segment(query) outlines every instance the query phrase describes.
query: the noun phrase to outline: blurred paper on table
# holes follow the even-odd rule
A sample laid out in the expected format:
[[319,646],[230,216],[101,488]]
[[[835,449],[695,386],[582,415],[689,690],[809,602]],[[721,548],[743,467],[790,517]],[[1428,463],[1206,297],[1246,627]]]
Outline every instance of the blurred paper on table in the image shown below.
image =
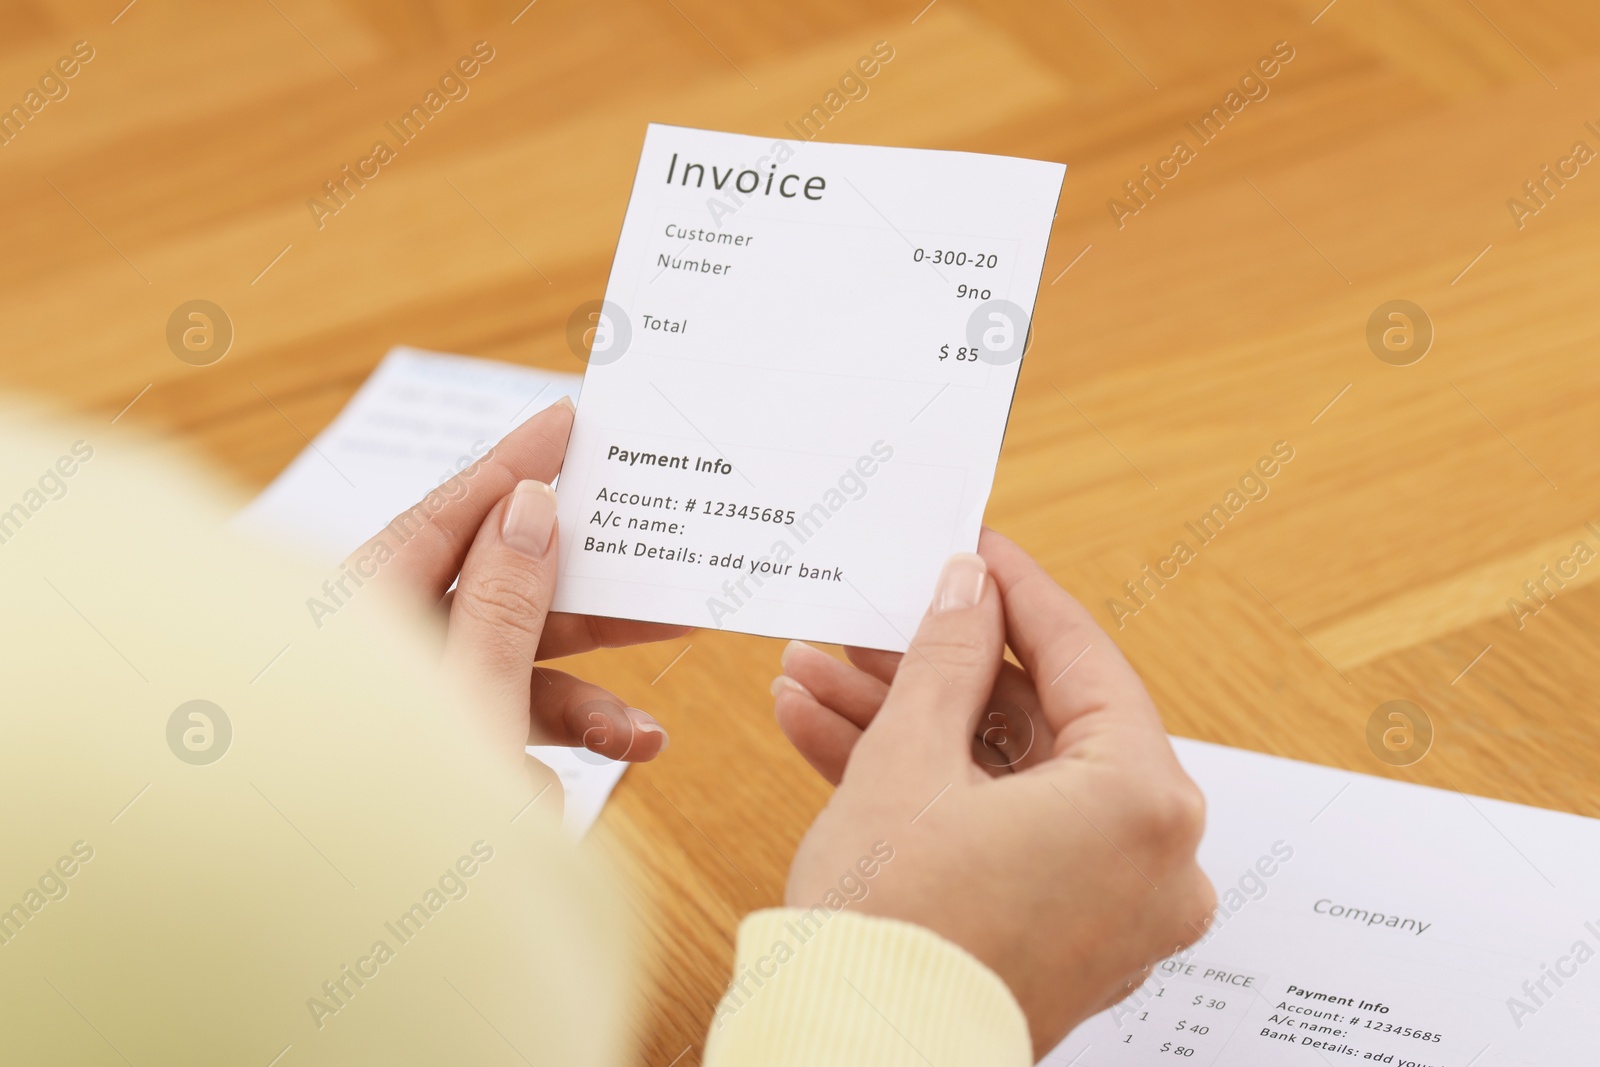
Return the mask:
[[[520,422],[564,396],[576,397],[581,378],[504,363],[401,347],[391,351],[336,417],[239,516],[237,522],[251,534],[293,547],[331,569],[403,511],[486,452]],[[626,766],[582,750],[537,746],[528,751],[557,770],[565,792],[565,826],[576,835],[588,831]]]
[[1424,1067],[1494,1067],[1594,1063],[1595,1022],[1600,1016],[1600,891],[1600,821],[1182,739],[1173,739],[1182,763],[1207,796],[1209,818],[1199,857],[1217,892],[1220,911],[1199,944],[1161,963],[1127,1000],[1083,1024],[1043,1062],[1048,1067],[1319,1067],[1339,1063]]

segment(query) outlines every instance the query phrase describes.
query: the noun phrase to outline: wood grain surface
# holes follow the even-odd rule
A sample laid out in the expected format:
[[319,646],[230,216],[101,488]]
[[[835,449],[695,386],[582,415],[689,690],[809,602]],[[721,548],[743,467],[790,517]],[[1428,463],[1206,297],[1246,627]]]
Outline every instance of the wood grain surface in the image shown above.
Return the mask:
[[[389,347],[402,343],[578,372],[564,329],[575,306],[602,293],[645,125],[652,120],[775,136],[826,99],[854,60],[887,41],[894,58],[822,127],[822,139],[1016,154],[1070,165],[988,522],[1020,542],[1097,614],[1148,681],[1172,733],[1593,816],[1600,815],[1600,557],[1600,303],[1594,296],[1600,204],[1600,150],[1600,7],[1577,0],[1134,0],[715,3],[710,0],[244,0],[13,0],[0,8],[0,102],[26,105],[0,146],[0,385],[179,440],[251,490],[264,484],[332,417]],[[591,655],[576,666],[662,718],[674,740],[663,759],[627,774],[590,844],[622,865],[655,953],[639,1062],[656,1067],[697,1063],[743,912],[780,902],[789,855],[829,792],[787,747],[769,713],[778,642],[702,632],[671,644]],[[467,88],[331,215],[307,207],[480,40],[494,50]],[[195,297],[222,306],[237,332],[226,359],[200,368],[177,360],[165,341],[168,315]],[[1367,722],[1381,703],[1399,698],[1424,708],[1436,735],[1425,759],[1393,768],[1368,747]],[[1421,361],[1396,367],[1368,347],[1368,317],[1392,299],[1420,306],[1435,336]],[[34,113],[26,95],[81,40],[94,54]],[[1227,495],[1279,441],[1294,455],[1234,510]],[[1206,544],[1188,529],[1221,503],[1227,524]],[[1293,58],[1240,85],[1274,49]],[[1183,539],[1193,558],[1163,564]]]

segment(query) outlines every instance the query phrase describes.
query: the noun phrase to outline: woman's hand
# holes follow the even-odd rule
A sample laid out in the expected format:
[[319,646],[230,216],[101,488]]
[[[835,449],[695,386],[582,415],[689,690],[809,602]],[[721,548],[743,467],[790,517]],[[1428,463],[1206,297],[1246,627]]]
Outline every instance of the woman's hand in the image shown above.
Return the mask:
[[[803,841],[791,869],[786,902],[810,908],[880,840],[894,850],[856,909],[916,923],[967,949],[1004,979],[1029,1019],[1036,1053],[1042,1056],[1082,1020],[1127,995],[1158,961],[1198,939],[1210,922],[1216,896],[1194,857],[1203,826],[1203,797],[1178,764],[1151,700],[1133,670],[1090,615],[1014,544],[986,529],[977,555],[954,556],[944,570],[934,604],[904,657],[852,650],[853,667],[807,646],[790,646],[776,690],[778,720],[808,760],[839,787]],[[1023,668],[1003,662],[1008,642]]]
[[523,423],[472,466],[458,473],[394,520],[352,556],[347,566],[363,576],[376,569],[375,581],[448,613],[444,657],[475,689],[474,698],[497,747],[519,761],[527,743],[583,747],[613,759],[645,762],[664,750],[669,738],[653,718],[599,687],[566,673],[537,666],[537,661],[591,650],[675,637],[689,628],[549,612],[557,575],[556,497],[549,484],[560,470],[575,409],[566,397]]

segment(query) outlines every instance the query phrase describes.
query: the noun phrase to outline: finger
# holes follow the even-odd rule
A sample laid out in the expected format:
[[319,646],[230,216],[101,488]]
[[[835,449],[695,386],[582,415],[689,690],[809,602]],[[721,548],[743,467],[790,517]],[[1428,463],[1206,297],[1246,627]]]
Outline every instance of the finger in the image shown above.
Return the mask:
[[775,713],[780,728],[797,750],[820,775],[833,785],[839,785],[853,749],[862,735],[861,729],[822,704],[792,680],[780,676],[774,681]]
[[982,531],[979,548],[1000,591],[1004,605],[1008,642],[1035,681],[1041,705],[1053,735],[1059,739],[1069,725],[1089,714],[1113,708],[1132,725],[1164,734],[1160,719],[1136,673],[1113,642],[1082,605],[1062,589],[1049,574],[1015,544],[990,529]]
[[[1021,673],[1011,664],[1003,662],[995,693],[979,720],[971,744],[973,762],[993,776],[1011,773],[1048,757],[1050,750],[1048,730],[1044,730],[1044,757],[1039,754],[1037,741],[1041,734],[1037,716],[1017,710],[1021,707],[1037,711],[1037,702],[1024,675],[1022,687],[1010,686],[1005,694],[1000,693],[1009,672]],[[847,646],[845,652],[850,661],[864,673],[886,684],[892,682],[896,670],[903,659],[904,654]],[[864,728],[871,718],[853,713],[850,720]]]
[[1054,752],[1054,734],[1040,706],[1032,679],[1016,665],[1007,662],[1002,664],[989,702],[978,725],[976,739],[986,743],[991,753],[976,755],[981,763],[993,764],[1005,772],[1018,772],[1052,759]]
[[570,656],[600,648],[612,648],[673,639],[693,632],[693,627],[556,612],[547,617],[538,653],[539,660]]
[[888,684],[892,682],[896,670],[904,654],[881,650],[860,648],[847,645],[844,650],[849,661],[870,675]]
[[[1051,758],[1054,738],[1039,706],[1031,680],[1017,665],[1003,662],[991,698],[977,724],[972,747],[974,761],[995,775],[1022,770]],[[889,688],[865,669],[853,669],[814,647],[791,641],[783,656],[784,676],[807,689],[816,702],[862,730],[871,724]],[[882,669],[900,661],[900,655],[871,650],[870,665]],[[863,650],[845,649],[853,660]]]
[[963,553],[952,556],[942,569],[931,608],[923,618],[898,669],[882,708],[856,749],[849,771],[862,764],[863,746],[871,745],[872,758],[864,765],[871,767],[878,758],[895,761],[912,772],[951,781],[972,772],[971,742],[978,717],[986,705],[1001,663],[1004,642],[1000,598],[981,555]]
[[541,481],[523,481],[489,512],[467,554],[450,609],[445,658],[472,684],[496,743],[522,748],[529,729],[530,677],[556,579],[556,501],[554,491]]
[[865,728],[876,714],[889,690],[886,683],[805,643],[792,640],[784,649],[781,660],[784,675],[798,683],[820,704],[843,717],[858,728]]
[[567,673],[537,666],[531,682],[531,709],[526,744],[581,747],[611,759],[632,762],[646,762],[663,753],[670,741],[663,727],[650,714],[630,706],[609,691]]
[[[537,657],[541,661],[576,655],[599,648],[612,648],[668,640],[695,632],[693,627],[559,612],[552,612],[547,617]],[[446,613],[450,610],[456,592],[452,589],[444,595],[441,604]]]
[[[1031,681],[1017,666],[1007,663],[1003,665],[992,696],[978,723],[970,746],[974,762],[995,777],[1026,769],[1052,757],[1052,736],[1038,708]],[[819,708],[857,728],[846,736],[851,747],[862,729],[868,728],[887,694],[888,686],[812,647],[794,641],[784,656],[785,673],[774,680],[774,694],[783,697],[779,687],[796,685],[808,691],[800,709]],[[804,753],[813,765],[822,768],[814,753]],[[841,771],[847,751],[836,762]]]
[[451,477],[397,517],[351,556],[346,564],[362,577],[425,599],[430,604],[439,600],[460,571],[469,550],[490,511],[522,481],[529,479],[549,484],[560,471],[575,409],[570,399],[565,397],[522,423],[471,466]]

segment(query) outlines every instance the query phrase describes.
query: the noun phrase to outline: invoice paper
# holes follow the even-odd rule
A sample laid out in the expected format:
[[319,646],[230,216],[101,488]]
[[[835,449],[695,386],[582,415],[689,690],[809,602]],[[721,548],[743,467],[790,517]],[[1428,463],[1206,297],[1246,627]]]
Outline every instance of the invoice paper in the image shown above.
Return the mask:
[[1600,1062],[1600,821],[1178,739],[1179,758],[1208,797],[1208,823],[1200,860],[1218,892],[1220,911],[1202,942],[1162,963],[1129,999],[1084,1024],[1043,1062],[1053,1067],[1283,1067],[1386,1064],[1398,1067],[1569,1067]]
[[[564,395],[575,396],[580,379],[509,364],[398,347],[389,353],[340,414],[239,516],[239,526],[276,543],[290,543],[334,572],[342,560],[405,509],[484,454],[515,426]],[[582,749],[535,746],[527,750],[558,772],[565,794],[564,826],[579,835],[591,826],[626,767]],[[308,613],[307,631],[315,632]]]
[[584,338],[592,347],[559,491],[561,576],[555,605],[561,610],[903,650],[925,609],[945,557],[975,547],[1025,346],[1064,165],[966,153],[804,142],[650,125],[602,305],[593,310]]

